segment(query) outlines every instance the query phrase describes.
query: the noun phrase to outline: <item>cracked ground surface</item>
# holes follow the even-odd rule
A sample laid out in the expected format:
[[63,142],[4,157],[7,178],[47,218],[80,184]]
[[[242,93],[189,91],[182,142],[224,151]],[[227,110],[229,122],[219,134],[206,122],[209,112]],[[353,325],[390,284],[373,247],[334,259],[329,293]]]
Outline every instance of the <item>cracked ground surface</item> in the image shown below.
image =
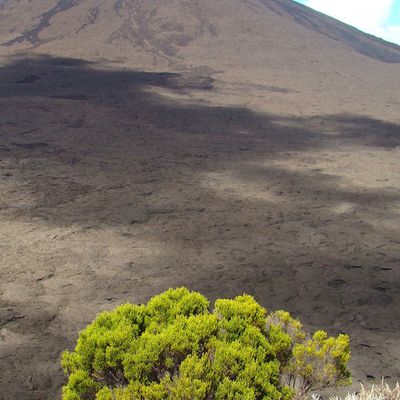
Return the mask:
[[[240,84],[202,76],[103,69],[81,62],[45,58],[17,62],[2,69],[0,173],[1,330],[0,355],[2,398],[41,399],[56,397],[64,380],[59,364],[61,350],[72,347],[79,331],[100,311],[128,301],[141,302],[166,288],[184,285],[204,293],[212,299],[246,292],[253,295],[269,310],[288,309],[310,329],[325,328],[332,334],[348,332],[352,339],[352,369],[356,381],[384,375],[390,380],[399,379],[399,254],[400,238],[398,220],[400,214],[399,125],[393,120],[346,114],[293,116],[222,104],[228,92]],[[271,94],[271,87],[250,87],[248,94]],[[279,96],[301,96],[284,90]]]

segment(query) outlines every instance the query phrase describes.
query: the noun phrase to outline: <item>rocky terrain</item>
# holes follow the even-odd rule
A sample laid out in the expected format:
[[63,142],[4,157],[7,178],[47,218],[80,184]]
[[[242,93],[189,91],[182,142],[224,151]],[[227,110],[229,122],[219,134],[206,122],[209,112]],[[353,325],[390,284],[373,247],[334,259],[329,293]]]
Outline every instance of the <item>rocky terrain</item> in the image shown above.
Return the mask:
[[383,374],[389,382],[400,380],[400,167],[400,48],[365,34],[288,0],[159,1],[53,0],[0,0],[0,399],[38,400],[58,398],[64,379],[59,363],[61,350],[73,347],[78,332],[100,311],[127,302],[142,302],[166,288],[184,285],[215,299],[249,292],[269,310],[286,309],[302,320],[308,329],[324,328],[330,333],[348,332],[352,340],[352,369],[355,382],[380,380]]

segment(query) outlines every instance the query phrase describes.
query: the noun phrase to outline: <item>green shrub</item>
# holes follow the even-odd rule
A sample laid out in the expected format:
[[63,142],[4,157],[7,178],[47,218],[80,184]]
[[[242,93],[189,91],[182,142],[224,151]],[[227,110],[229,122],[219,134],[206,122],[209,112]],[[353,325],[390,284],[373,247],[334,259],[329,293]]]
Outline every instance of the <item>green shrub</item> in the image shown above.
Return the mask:
[[311,337],[304,332],[300,323],[285,312],[281,311],[269,315],[251,296],[244,295],[231,299],[220,299],[216,301],[213,311],[209,312],[209,302],[201,294],[182,288],[169,290],[152,298],[146,305],[125,304],[110,312],[101,312],[93,322],[81,332],[74,352],[65,351],[62,358],[62,366],[69,377],[67,385],[63,389],[63,400],[156,400],[160,399],[181,400],[288,400],[311,389],[348,383],[349,338],[343,334],[336,338],[328,337],[325,332],[318,331]]

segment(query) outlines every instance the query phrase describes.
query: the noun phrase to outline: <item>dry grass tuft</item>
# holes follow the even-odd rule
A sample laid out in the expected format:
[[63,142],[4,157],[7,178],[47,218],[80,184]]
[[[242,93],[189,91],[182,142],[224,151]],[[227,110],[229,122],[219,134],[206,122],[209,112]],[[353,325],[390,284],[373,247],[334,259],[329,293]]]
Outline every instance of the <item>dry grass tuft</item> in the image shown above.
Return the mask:
[[[330,400],[400,400],[400,384],[398,383],[392,388],[386,383],[382,379],[382,383],[379,385],[373,385],[368,389],[363,385],[361,385],[361,390],[357,393],[348,393],[344,398],[337,396],[331,397]],[[320,396],[318,394],[314,394],[311,396],[312,400],[320,400]]]

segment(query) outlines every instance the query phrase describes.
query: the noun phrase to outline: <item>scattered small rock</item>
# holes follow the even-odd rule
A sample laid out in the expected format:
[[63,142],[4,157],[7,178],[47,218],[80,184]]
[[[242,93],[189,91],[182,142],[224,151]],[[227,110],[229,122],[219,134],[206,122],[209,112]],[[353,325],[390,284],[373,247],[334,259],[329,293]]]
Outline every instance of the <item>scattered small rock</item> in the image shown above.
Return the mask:
[[87,100],[88,98],[88,96],[83,94],[69,94],[64,95],[55,95],[51,97],[58,99],[75,100]]
[[7,324],[17,321],[17,320],[25,318],[25,315],[18,315],[14,314],[7,317],[3,320],[0,320],[0,326],[5,326]]
[[36,279],[37,282],[39,282],[47,280],[53,277],[55,275],[52,273],[50,273],[42,277]]
[[31,143],[10,143],[14,146],[20,147],[26,149],[31,149],[47,147],[48,145],[48,143],[42,142],[35,142]]
[[40,80],[40,77],[36,75],[29,75],[15,82],[25,84],[29,83],[33,83],[38,80]]
[[328,282],[328,286],[335,288],[337,288],[341,286],[346,283],[346,281],[342,279],[336,279],[332,280]]
[[360,265],[345,265],[344,268],[347,269],[361,269],[364,267]]
[[185,211],[188,212],[198,212],[200,213],[205,211],[205,208],[197,207],[189,207],[191,208],[186,208]]

